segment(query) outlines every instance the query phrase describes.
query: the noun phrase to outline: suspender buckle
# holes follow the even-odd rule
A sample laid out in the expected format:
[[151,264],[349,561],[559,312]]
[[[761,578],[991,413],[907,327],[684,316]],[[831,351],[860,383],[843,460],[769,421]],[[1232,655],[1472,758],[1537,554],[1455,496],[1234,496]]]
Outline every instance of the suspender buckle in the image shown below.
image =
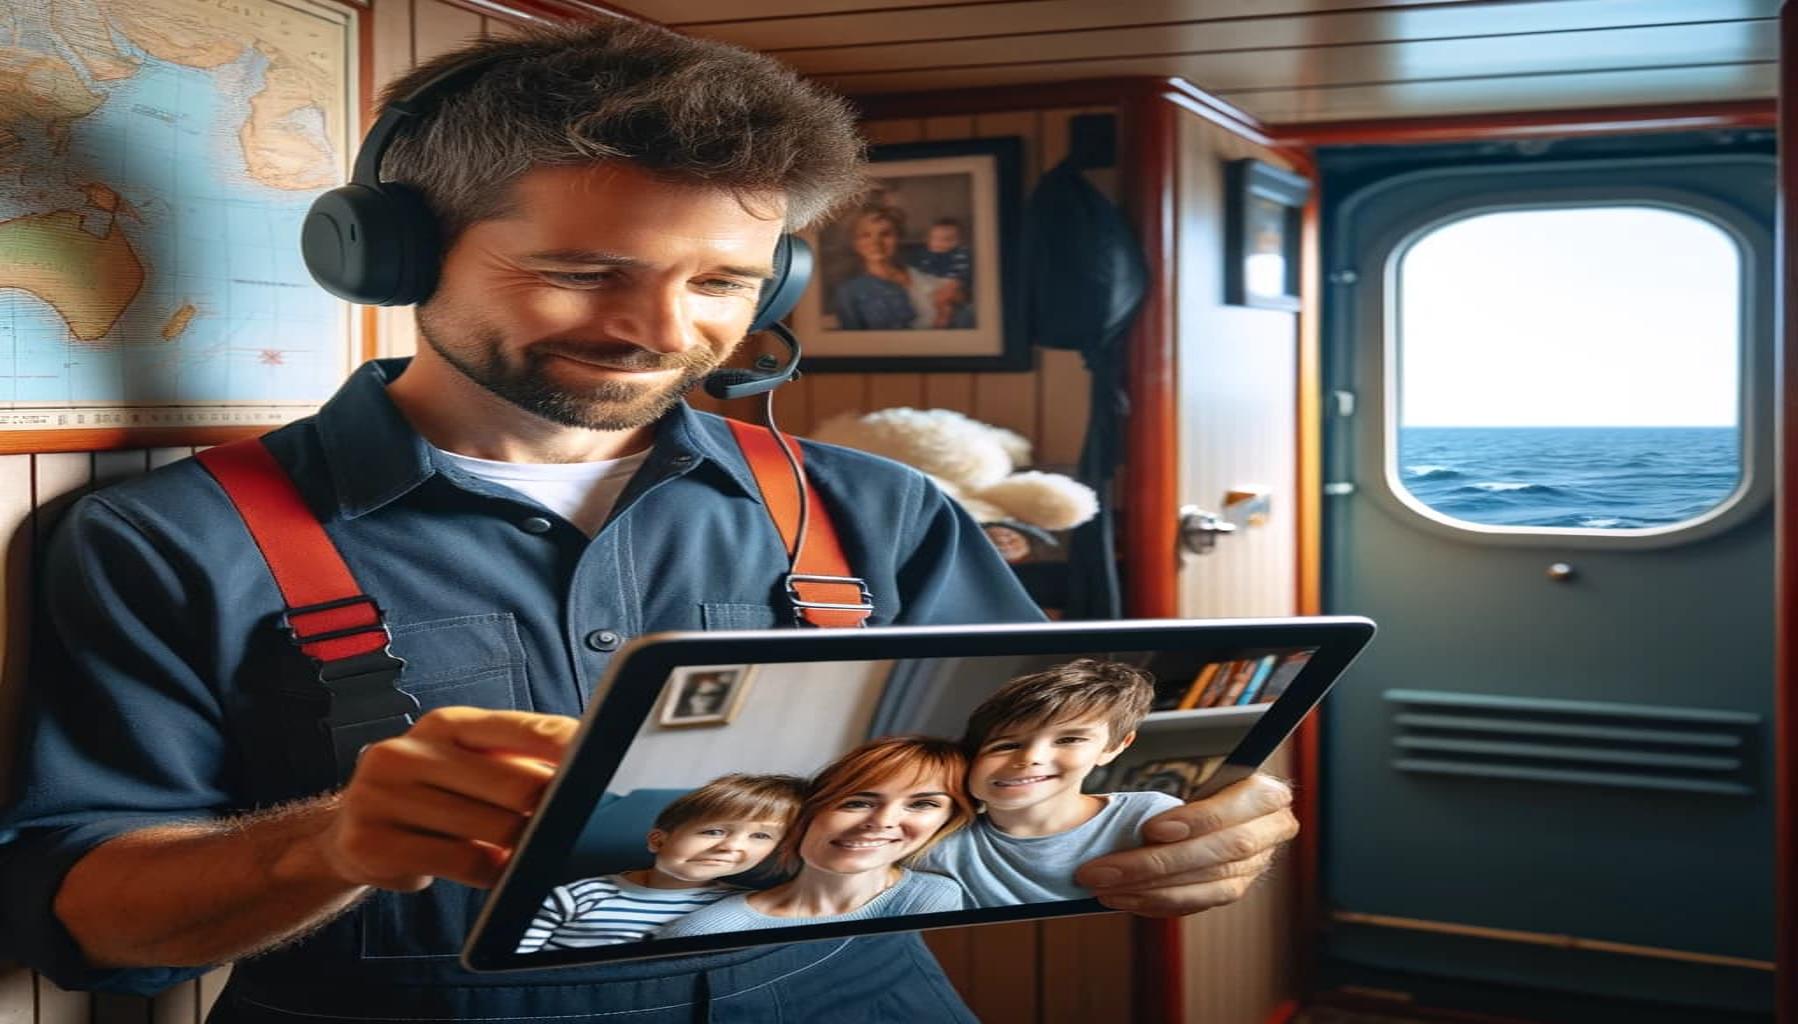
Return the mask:
[[[417,699],[397,685],[407,663],[384,645],[380,649],[320,663],[318,677],[329,696],[328,710],[319,723],[331,740],[340,783],[347,782],[364,747],[407,731],[421,707]],[[385,623],[378,627],[385,633]]]
[[[872,614],[874,607],[871,593],[865,581],[858,577],[797,573],[790,573],[784,579],[784,589],[798,625],[821,625],[809,617],[807,611],[849,613],[857,616],[854,626],[865,626],[867,617]],[[808,600],[799,591],[799,585],[854,587],[859,599],[852,601],[834,601]]]
[[[301,647],[313,643],[374,632],[387,633],[383,610],[370,596],[359,594],[350,597],[289,608],[279,618],[279,627],[296,647]],[[370,621],[349,627],[304,634],[293,619],[316,613],[354,606],[366,603],[371,614]]]

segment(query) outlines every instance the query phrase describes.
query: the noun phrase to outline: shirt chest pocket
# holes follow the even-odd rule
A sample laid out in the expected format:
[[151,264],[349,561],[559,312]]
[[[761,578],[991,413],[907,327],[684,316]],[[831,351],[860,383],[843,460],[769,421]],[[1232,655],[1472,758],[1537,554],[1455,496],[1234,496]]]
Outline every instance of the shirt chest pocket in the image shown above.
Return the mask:
[[702,603],[700,607],[702,628],[709,631],[722,630],[746,630],[775,628],[779,623],[774,609],[762,604],[744,603]]
[[[511,613],[491,613],[392,626],[392,651],[407,662],[400,685],[420,702],[421,712],[448,706],[470,706],[502,710],[532,710],[523,649]],[[464,886],[440,880],[418,893],[377,892],[360,907],[360,953],[364,959],[414,959],[454,957],[459,951],[479,911],[485,894]]]

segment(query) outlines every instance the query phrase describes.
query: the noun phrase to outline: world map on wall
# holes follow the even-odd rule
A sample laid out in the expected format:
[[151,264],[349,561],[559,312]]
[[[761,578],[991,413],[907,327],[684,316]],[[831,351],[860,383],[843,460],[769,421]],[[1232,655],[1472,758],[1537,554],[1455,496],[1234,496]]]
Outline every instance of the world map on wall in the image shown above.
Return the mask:
[[[347,307],[314,286],[299,257],[299,225],[313,196],[343,180],[354,26],[347,9],[294,0],[0,0],[6,45],[0,45],[0,427],[75,426],[70,410],[262,404],[262,418],[287,419],[272,407],[318,402],[330,394],[348,369],[350,323]],[[230,412],[198,417],[169,410],[170,422],[231,422]]]

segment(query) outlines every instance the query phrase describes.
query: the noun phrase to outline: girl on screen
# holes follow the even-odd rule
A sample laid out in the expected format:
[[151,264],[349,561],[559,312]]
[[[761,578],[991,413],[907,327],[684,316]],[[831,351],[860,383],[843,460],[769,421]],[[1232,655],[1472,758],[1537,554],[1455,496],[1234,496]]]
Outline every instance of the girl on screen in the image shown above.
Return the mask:
[[974,809],[965,790],[968,761],[957,742],[925,737],[892,737],[865,743],[819,771],[779,852],[794,874],[792,879],[766,890],[730,896],[663,927],[655,937],[666,938],[808,924],[845,922],[962,909],[961,885],[948,877],[909,870],[907,865],[973,819]]

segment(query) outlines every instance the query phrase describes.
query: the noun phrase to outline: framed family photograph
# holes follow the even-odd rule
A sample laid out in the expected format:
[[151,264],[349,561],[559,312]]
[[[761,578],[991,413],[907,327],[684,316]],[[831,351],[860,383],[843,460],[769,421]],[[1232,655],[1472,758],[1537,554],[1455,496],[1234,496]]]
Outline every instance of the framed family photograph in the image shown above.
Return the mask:
[[793,326],[805,345],[805,368],[823,372],[995,371],[1028,369],[1030,357],[1023,321],[1016,252],[1021,186],[1021,141],[1015,137],[881,145],[871,150],[873,188],[860,202],[810,234],[817,256],[814,282],[793,314]]
[[1233,304],[1295,311],[1300,307],[1299,284],[1302,211],[1311,187],[1306,178],[1252,158],[1229,162],[1226,168],[1227,204],[1225,243],[1225,301]]
[[736,717],[754,674],[754,665],[702,666],[678,670],[669,680],[657,723],[664,727],[726,725]]

